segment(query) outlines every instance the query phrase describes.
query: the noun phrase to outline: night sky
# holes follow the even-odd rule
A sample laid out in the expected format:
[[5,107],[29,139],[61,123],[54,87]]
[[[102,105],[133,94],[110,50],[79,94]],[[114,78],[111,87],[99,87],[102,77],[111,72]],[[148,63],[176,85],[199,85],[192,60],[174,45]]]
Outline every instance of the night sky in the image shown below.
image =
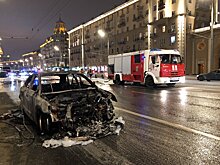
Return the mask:
[[5,54],[10,54],[12,59],[19,59],[22,54],[37,50],[41,44],[45,41],[46,38],[53,34],[53,29],[56,23],[59,19],[60,14],[63,22],[64,21],[68,30],[70,30],[74,27],[83,23],[121,4],[125,2],[125,0],[0,0],[0,36],[3,40],[1,41],[1,45]]

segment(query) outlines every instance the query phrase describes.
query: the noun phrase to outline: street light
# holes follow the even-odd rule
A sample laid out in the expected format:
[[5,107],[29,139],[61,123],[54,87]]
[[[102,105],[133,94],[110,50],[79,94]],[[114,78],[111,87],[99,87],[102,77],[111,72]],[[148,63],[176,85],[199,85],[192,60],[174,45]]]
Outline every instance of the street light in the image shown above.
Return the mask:
[[85,45],[84,36],[84,26],[82,26],[82,34],[81,38],[82,36],[81,40],[81,44],[82,58],[82,68],[84,72],[85,66],[85,60],[84,62],[85,58],[84,60],[85,54],[85,47],[84,43]]
[[[106,32],[101,29],[100,30],[99,28],[98,33],[101,38],[104,38],[106,36]],[[109,42],[109,38],[108,36],[107,47],[107,52],[109,56],[109,51],[110,47]]]
[[55,44],[54,49],[55,51],[59,51],[60,50],[58,46],[56,45]]
[[214,17],[214,0],[211,0],[211,20],[210,29],[211,33],[210,31],[211,35],[210,33],[211,37],[210,35],[211,39],[211,43],[209,44],[211,44],[210,49],[210,64],[208,70],[209,68],[209,73],[211,70],[211,66],[213,65],[214,55],[214,47],[213,43],[214,45],[213,40],[214,36],[213,35],[213,31]]

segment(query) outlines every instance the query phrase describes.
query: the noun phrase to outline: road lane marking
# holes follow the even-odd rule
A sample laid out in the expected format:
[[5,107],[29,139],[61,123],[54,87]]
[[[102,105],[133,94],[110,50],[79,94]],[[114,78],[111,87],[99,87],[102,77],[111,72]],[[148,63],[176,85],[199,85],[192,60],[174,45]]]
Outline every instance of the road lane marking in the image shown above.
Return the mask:
[[161,124],[166,125],[171,127],[176,128],[180,130],[184,130],[184,131],[192,133],[197,134],[213,139],[220,141],[220,137],[207,133],[194,129],[178,124],[169,122],[167,121],[152,117],[141,114],[127,110],[123,108],[115,107],[117,110],[125,112],[132,115],[144,118]]

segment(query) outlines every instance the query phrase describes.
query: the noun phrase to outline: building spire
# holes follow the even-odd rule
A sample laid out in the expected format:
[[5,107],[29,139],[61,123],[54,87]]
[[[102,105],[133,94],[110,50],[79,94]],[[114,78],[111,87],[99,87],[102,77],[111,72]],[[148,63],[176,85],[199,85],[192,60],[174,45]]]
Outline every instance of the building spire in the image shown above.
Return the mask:
[[54,34],[64,33],[68,31],[67,30],[65,26],[65,24],[62,20],[61,17],[61,13],[59,16],[59,19],[56,23],[56,25],[54,29]]

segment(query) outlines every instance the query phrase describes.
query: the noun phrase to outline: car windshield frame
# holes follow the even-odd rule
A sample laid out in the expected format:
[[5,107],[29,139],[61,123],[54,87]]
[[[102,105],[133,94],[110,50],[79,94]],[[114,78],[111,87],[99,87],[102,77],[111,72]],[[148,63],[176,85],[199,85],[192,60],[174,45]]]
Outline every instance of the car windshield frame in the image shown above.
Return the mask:
[[[97,90],[97,87],[94,82],[93,82],[87,77],[83,74],[79,73],[67,73],[69,72],[63,73],[58,73],[42,73],[30,75],[27,79],[23,85],[31,90],[33,90],[37,93],[41,95],[42,94],[52,93],[56,93],[68,91],[79,90],[85,90],[91,88],[96,88]],[[80,81],[76,83],[80,86],[76,86],[75,88],[70,87],[70,86],[74,84],[67,84],[65,85],[70,85],[69,88],[68,89],[64,89],[60,88],[60,90],[54,90],[53,89],[53,85],[59,87],[65,84],[62,83],[70,83],[69,80],[66,80],[67,76],[73,76],[71,77],[78,79],[75,81]],[[56,82],[56,83],[50,84],[52,83],[42,83],[42,81],[44,81],[50,77],[54,77],[59,76],[60,78],[60,79],[58,84],[57,82],[57,78],[54,82]],[[51,86],[48,88],[52,89],[51,91],[42,92],[44,90],[42,86],[46,85]]]
[[[78,89],[76,90],[84,89],[84,90],[88,88],[96,87],[95,83],[92,82],[88,77],[83,74],[79,73],[70,73],[66,72],[68,73],[57,73],[41,74],[38,78],[40,83],[39,84],[39,92],[40,94],[53,93],[67,91],[72,90],[74,90]],[[53,90],[50,92],[43,92],[43,86],[42,82],[45,77],[51,77],[49,76],[53,77],[56,76],[60,76],[60,80],[60,82],[56,84],[62,83],[63,83],[62,81],[64,81],[64,80],[64,78],[66,79],[69,77],[67,76],[72,76],[73,79],[77,82],[79,86],[76,87],[76,89],[74,88],[66,89],[57,91],[53,91]],[[70,83],[70,80],[66,80],[65,80],[65,83],[69,83],[68,85],[74,86],[73,85],[75,84],[70,84],[73,82],[72,79]],[[53,84],[49,84],[52,85],[53,87]],[[57,83],[53,83],[55,84]],[[62,78],[63,80],[62,79],[61,81]]]

